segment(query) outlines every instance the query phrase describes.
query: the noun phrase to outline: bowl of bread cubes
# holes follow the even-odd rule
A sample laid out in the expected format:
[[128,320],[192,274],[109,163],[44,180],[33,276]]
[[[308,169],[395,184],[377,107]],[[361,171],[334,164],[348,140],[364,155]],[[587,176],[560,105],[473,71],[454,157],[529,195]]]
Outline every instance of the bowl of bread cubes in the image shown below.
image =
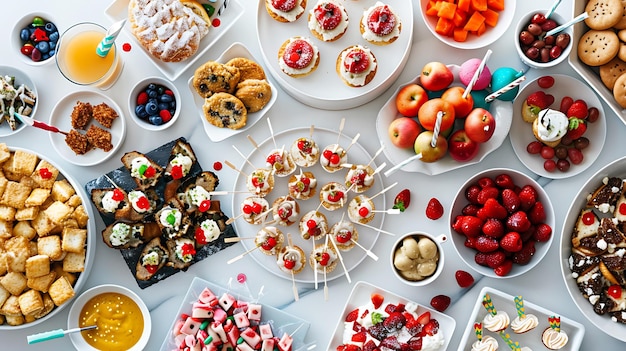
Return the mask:
[[88,276],[95,251],[95,241],[92,237],[95,230],[92,211],[82,187],[65,172],[49,160],[29,150],[11,147],[0,142],[0,222],[0,239],[3,244],[0,250],[0,331],[31,327],[51,318],[67,306],[84,284]]

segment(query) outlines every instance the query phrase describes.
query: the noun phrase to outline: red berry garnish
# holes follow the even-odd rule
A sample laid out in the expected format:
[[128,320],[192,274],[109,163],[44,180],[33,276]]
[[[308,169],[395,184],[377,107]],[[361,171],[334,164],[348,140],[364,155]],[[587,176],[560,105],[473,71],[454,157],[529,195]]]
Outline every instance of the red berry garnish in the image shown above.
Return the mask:
[[117,188],[113,190],[112,199],[115,201],[122,201],[124,198],[124,193],[119,189]]
[[46,168],[44,167],[39,169],[39,174],[42,179],[49,179],[52,177],[52,173]]
[[198,209],[201,213],[205,212],[210,208],[211,204],[210,200],[204,200],[199,204]]
[[449,306],[451,302],[451,298],[449,296],[445,295],[435,295],[431,300],[430,305],[435,309],[440,312],[442,312],[446,310]]
[[621,297],[622,293],[622,289],[620,285],[619,285],[613,284],[615,285],[612,285],[608,288],[607,293],[610,296],[616,299],[618,299]]

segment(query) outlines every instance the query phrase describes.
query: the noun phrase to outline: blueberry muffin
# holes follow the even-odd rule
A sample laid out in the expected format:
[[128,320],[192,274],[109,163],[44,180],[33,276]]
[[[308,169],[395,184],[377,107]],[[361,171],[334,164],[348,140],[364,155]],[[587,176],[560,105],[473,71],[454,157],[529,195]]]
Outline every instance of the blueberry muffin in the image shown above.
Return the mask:
[[239,69],[240,73],[240,82],[248,79],[266,79],[266,76],[264,70],[261,65],[250,59],[245,58],[241,57],[237,57],[227,61],[225,65],[235,67]]
[[247,110],[243,102],[232,94],[222,92],[218,92],[205,99],[203,110],[206,120],[213,125],[222,128],[239,129],[245,126],[247,121]]
[[270,100],[272,96],[272,91],[270,85],[266,80],[252,79],[246,79],[238,84],[235,96],[241,100],[245,106],[248,113],[256,112],[262,109]]
[[194,74],[192,84],[199,95],[205,98],[209,97],[214,94],[219,92],[234,93],[235,89],[240,80],[240,74],[239,69],[233,66],[225,65],[214,61],[210,61],[197,68]]

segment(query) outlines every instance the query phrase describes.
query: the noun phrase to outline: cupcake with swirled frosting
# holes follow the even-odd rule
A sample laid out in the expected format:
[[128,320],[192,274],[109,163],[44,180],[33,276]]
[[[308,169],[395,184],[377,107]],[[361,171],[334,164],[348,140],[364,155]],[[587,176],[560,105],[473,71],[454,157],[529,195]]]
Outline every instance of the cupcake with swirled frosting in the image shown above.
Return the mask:
[[505,329],[509,326],[510,322],[510,318],[508,314],[504,311],[498,311],[494,314],[490,313],[485,316],[482,322],[484,327],[488,330],[492,332],[499,332]]
[[497,340],[490,336],[486,335],[481,338],[482,339],[477,340],[472,344],[471,351],[495,351],[498,349],[499,345]]
[[522,317],[518,316],[512,321],[510,326],[514,333],[518,334],[522,334],[527,332],[537,327],[538,323],[538,319],[535,315],[531,314],[526,314]]
[[544,330],[542,334],[542,342],[548,349],[553,350],[557,350],[563,348],[568,342],[568,335],[560,329],[559,330],[549,327]]

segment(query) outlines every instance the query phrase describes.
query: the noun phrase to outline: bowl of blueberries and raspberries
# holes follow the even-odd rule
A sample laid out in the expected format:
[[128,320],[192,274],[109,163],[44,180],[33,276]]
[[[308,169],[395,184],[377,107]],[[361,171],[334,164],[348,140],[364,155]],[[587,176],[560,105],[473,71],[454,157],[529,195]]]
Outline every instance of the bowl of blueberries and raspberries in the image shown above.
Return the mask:
[[129,112],[136,124],[145,129],[155,131],[163,130],[174,124],[180,114],[180,94],[174,85],[169,81],[159,77],[149,77],[142,80],[136,84],[129,95]]

